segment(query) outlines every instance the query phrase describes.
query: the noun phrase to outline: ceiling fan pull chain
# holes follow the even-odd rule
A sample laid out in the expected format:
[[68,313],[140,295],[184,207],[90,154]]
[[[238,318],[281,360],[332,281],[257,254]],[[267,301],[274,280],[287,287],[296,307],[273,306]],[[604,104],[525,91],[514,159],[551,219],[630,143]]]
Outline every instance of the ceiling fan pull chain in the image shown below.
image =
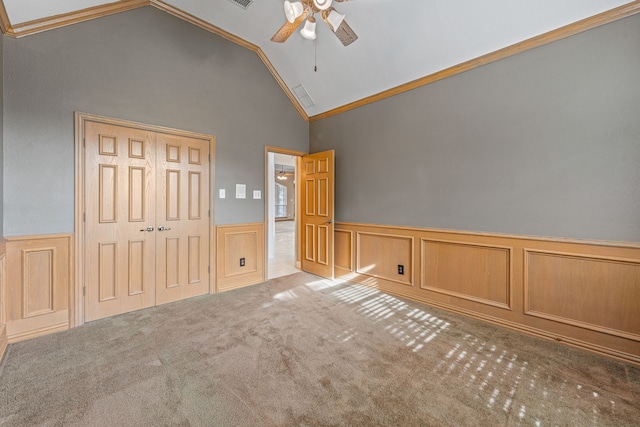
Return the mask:
[[314,72],[317,72],[317,49],[316,40],[313,41],[314,49]]

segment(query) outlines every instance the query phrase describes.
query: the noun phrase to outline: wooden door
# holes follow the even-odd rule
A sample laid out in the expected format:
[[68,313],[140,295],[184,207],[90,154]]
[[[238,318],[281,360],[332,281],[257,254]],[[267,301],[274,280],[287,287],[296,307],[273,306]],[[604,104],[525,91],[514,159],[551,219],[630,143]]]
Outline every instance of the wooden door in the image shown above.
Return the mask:
[[334,232],[334,151],[330,150],[323,152],[302,156],[302,168],[300,181],[302,200],[301,213],[302,245],[302,270],[330,279],[334,278],[334,252],[333,248]]
[[85,129],[85,275],[86,303],[85,320],[90,321],[209,292],[209,140],[104,123],[86,122]]
[[155,195],[155,134],[146,131],[87,121],[85,129],[85,203],[86,255],[85,260],[86,320],[89,321],[155,305],[155,208],[153,203]]
[[156,201],[157,237],[157,264],[158,262],[156,297],[157,305],[209,292],[209,141],[159,133],[157,137],[157,178],[158,196]]

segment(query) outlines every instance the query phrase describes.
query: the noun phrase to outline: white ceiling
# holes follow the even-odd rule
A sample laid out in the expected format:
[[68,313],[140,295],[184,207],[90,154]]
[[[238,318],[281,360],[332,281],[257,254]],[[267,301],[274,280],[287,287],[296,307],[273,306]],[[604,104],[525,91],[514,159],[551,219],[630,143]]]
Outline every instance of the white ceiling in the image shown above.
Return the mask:
[[[316,115],[425,76],[549,31],[628,3],[630,0],[355,0],[334,4],[335,9],[346,15],[346,20],[360,38],[345,48],[319,18],[314,53],[314,42],[303,39],[297,31],[283,44],[273,43],[269,39],[285,21],[281,0],[256,0],[245,10],[228,0],[164,0],[170,4],[260,47],[290,89],[302,83],[317,105],[305,109],[308,116]],[[100,0],[3,0],[11,25],[108,3]],[[317,58],[318,71],[314,73],[314,54]]]

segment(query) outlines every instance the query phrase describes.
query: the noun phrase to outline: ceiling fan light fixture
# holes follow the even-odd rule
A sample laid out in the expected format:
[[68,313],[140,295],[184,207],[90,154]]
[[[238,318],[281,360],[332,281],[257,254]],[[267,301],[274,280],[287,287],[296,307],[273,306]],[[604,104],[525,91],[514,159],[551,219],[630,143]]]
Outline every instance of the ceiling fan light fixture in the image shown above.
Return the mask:
[[304,27],[300,32],[303,38],[310,40],[315,40],[316,38],[316,23],[314,18],[310,17],[305,23]]
[[300,15],[302,15],[304,9],[303,5],[300,1],[296,1],[292,2],[285,0],[284,5],[284,10],[286,18],[289,23],[293,23]]
[[335,10],[332,10],[328,15],[326,19],[326,20],[330,25],[333,31],[336,32],[344,20],[345,19],[345,15],[341,14]]
[[322,11],[328,9],[331,5],[333,0],[313,0],[313,2],[316,8]]

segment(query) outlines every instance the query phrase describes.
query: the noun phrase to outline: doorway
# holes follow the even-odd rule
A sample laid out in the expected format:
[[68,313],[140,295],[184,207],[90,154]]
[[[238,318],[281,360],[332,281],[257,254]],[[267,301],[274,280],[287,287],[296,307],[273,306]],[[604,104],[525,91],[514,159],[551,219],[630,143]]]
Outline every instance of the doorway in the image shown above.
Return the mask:
[[266,202],[267,258],[267,279],[271,279],[284,276],[298,272],[300,267],[298,236],[298,199],[299,190],[296,184],[297,170],[300,157],[303,153],[295,152],[273,148],[267,148],[266,155]]

